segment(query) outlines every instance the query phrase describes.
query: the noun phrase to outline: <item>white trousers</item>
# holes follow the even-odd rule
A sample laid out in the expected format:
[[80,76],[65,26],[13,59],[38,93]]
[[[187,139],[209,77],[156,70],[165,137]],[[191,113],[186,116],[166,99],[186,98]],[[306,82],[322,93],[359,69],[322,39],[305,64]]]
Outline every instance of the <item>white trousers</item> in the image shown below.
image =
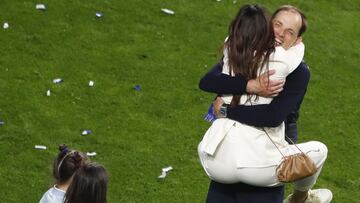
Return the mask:
[[[215,153],[212,157],[203,151],[203,142],[200,142],[198,149],[200,160],[203,167],[208,176],[214,181],[227,184],[241,182],[252,185],[266,187],[278,186],[284,183],[279,182],[277,178],[276,169],[277,165],[262,167],[237,167],[235,153],[236,143],[227,141],[226,136]],[[313,160],[318,169],[317,173],[311,176],[294,182],[295,189],[301,191],[306,191],[312,188],[316,181],[320,173],[322,167],[326,159],[328,150],[326,146],[322,143],[317,141],[312,141],[304,143],[298,144],[296,145]],[[293,145],[289,145],[281,150],[285,156],[297,153],[300,151]],[[245,154],[239,156],[247,156]],[[280,152],[278,156],[281,156]]]

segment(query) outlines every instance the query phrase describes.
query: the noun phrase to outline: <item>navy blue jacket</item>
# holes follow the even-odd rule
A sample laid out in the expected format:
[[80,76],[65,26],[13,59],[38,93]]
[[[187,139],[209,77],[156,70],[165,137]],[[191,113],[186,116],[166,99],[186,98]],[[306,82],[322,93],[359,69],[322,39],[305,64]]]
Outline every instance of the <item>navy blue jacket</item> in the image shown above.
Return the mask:
[[[279,125],[284,121],[287,120],[296,122],[298,115],[298,110],[306,92],[307,87],[310,77],[310,72],[306,64],[303,61],[292,73],[287,76],[283,91],[268,104],[249,106],[242,105],[234,107],[228,107],[227,112],[228,113],[227,117],[234,120],[250,125],[260,127],[275,127]],[[222,73],[222,64],[219,63],[212,68],[200,81],[199,85],[200,89],[209,92],[220,94],[244,94],[246,91],[247,80],[241,76],[233,77]]]

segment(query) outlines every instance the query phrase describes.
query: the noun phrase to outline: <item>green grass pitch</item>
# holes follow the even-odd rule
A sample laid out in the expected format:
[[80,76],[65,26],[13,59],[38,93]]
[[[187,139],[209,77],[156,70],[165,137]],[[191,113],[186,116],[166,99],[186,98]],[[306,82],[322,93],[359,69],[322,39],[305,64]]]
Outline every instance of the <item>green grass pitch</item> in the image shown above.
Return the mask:
[[[209,125],[202,118],[214,96],[198,90],[198,80],[209,68],[219,60],[219,47],[226,35],[228,25],[240,6],[250,2],[226,0],[218,2],[214,0],[101,0],[44,0],[40,2],[32,0],[0,0],[0,24],[8,22],[9,29],[0,28],[0,119],[6,122],[0,128],[0,202],[38,202],[44,192],[52,185],[51,166],[58,144],[67,143],[70,147],[84,151],[96,151],[97,155],[91,160],[103,164],[110,174],[108,197],[109,202],[204,202],[209,181],[199,164],[196,147]],[[263,5],[271,12],[281,5],[289,3],[303,9],[309,20],[309,28],[304,37],[306,48],[305,58],[310,67],[312,75],[307,94],[302,105],[299,123],[300,141],[319,140],[325,143],[329,149],[328,160],[315,187],[326,187],[333,191],[335,203],[345,203],[360,202],[360,163],[359,154],[360,112],[359,108],[360,98],[360,40],[360,4],[358,0],[304,1],[260,0],[256,2]],[[169,165],[174,168],[163,181],[157,180],[162,168]],[[36,3],[44,3],[47,7],[46,11],[35,10]],[[167,8],[175,11],[175,15],[165,15],[160,8]],[[91,129],[93,134],[85,136],[79,135],[83,129]],[[33,149],[35,145],[45,145],[49,149],[41,151]],[[65,82],[53,85],[52,80],[59,77]],[[95,16],[96,11],[104,14],[100,19]],[[94,80],[94,87],[88,87],[89,80]],[[134,91],[135,85],[140,85],[140,91]],[[51,96],[46,96],[47,89],[51,89]],[[291,186],[287,186],[287,194],[291,192]]]

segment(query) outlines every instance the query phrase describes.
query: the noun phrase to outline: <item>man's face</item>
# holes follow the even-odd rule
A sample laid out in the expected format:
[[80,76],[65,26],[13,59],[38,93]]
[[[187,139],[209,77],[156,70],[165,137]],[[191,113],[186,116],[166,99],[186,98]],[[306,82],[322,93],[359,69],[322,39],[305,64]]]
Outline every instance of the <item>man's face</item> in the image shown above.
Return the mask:
[[284,49],[288,49],[292,46],[301,41],[301,37],[297,37],[302,24],[302,20],[300,14],[299,14],[295,12],[287,11],[280,11],[275,17],[272,22],[274,30],[276,45],[279,46],[281,45]]

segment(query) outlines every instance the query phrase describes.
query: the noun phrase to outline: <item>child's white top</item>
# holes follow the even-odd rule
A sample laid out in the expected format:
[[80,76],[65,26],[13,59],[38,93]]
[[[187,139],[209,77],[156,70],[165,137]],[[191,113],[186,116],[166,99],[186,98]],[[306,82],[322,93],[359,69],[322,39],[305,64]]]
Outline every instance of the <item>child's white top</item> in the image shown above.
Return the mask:
[[55,185],[51,188],[44,194],[39,202],[40,203],[63,203],[65,193],[66,192],[58,188],[57,189]]

